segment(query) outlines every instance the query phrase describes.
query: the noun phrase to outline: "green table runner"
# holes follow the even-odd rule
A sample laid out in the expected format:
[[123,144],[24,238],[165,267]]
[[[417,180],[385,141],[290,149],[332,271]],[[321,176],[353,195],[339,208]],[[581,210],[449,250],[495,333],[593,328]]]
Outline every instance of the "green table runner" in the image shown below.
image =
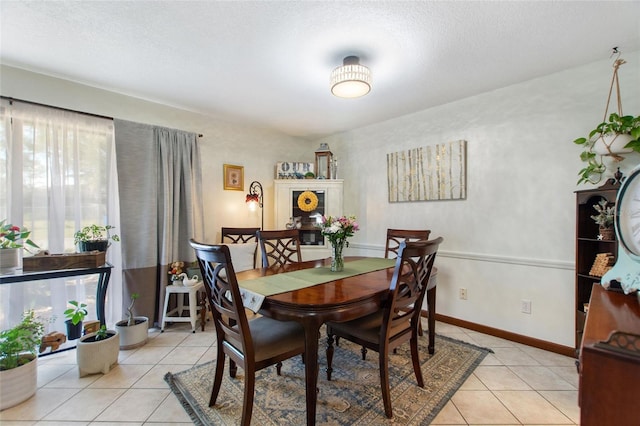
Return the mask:
[[346,261],[344,265],[344,270],[340,272],[331,272],[329,266],[301,270],[256,278],[239,282],[240,287],[263,296],[269,296],[299,289],[348,277],[354,276],[395,266],[396,259],[376,258],[369,258],[352,261]]

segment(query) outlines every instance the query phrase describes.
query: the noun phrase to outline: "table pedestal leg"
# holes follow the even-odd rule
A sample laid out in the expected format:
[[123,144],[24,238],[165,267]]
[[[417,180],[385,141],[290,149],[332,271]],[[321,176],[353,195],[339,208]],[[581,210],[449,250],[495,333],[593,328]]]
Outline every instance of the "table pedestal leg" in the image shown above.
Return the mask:
[[305,374],[306,396],[307,426],[311,426],[315,425],[316,415],[317,390],[318,368],[318,336],[321,323],[314,320],[314,318],[309,318],[303,324],[305,331]]

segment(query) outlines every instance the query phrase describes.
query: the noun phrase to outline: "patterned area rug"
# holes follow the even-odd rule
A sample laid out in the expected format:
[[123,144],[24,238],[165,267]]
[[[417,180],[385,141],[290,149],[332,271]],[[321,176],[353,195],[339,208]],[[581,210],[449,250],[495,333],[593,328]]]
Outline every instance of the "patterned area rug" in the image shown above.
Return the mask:
[[[320,340],[318,394],[316,424],[328,426],[346,425],[428,425],[489,352],[490,350],[442,336],[436,336],[435,354],[429,357],[426,345],[429,338],[423,336],[420,340],[420,350],[425,388],[418,388],[413,371],[408,344],[399,347],[396,354],[390,354],[390,378],[393,413],[393,419],[386,419],[379,382],[378,354],[372,351],[368,352],[366,361],[362,361],[359,346],[342,339],[334,354],[332,381],[326,381],[325,337]],[[243,370],[239,368],[235,379],[229,378],[227,358],[222,388],[215,406],[210,408],[208,403],[212,386],[215,361],[199,365],[178,373],[167,373],[165,379],[196,425],[236,425],[240,423],[243,394]],[[256,388],[252,419],[253,425],[298,426],[306,424],[304,367],[299,356],[283,362],[282,376],[277,376],[275,367],[269,367],[256,374]]]

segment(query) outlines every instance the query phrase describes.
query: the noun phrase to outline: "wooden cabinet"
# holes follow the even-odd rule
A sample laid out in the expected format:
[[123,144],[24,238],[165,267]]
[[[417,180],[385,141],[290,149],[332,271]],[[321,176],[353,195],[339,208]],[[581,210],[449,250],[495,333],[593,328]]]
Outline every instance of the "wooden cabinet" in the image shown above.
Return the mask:
[[630,295],[606,290],[599,285],[595,285],[591,293],[590,304],[586,319],[579,360],[579,402],[581,415],[580,422],[582,426],[600,426],[604,425],[633,426],[640,424],[640,414],[636,405],[640,394],[640,301],[635,294]]
[[617,258],[618,243],[615,238],[609,239],[599,238],[599,227],[591,217],[597,213],[593,206],[597,204],[604,197],[611,205],[615,204],[617,192],[621,185],[611,180],[604,185],[595,189],[576,191],[576,237],[575,260],[575,348],[579,348],[581,342],[585,319],[585,313],[591,294],[591,290],[594,283],[599,283],[601,276],[590,274],[598,254],[611,253],[614,259]]
[[[322,236],[316,224],[322,215],[338,216],[343,214],[343,180],[333,179],[286,179],[274,181],[275,191],[274,199],[276,224],[274,229],[285,229],[286,224],[294,217],[301,219],[300,236],[302,244],[301,249],[303,260],[312,260],[330,257],[330,247],[327,240]],[[300,208],[299,197],[306,191],[311,191],[317,199],[317,206],[310,212]]]

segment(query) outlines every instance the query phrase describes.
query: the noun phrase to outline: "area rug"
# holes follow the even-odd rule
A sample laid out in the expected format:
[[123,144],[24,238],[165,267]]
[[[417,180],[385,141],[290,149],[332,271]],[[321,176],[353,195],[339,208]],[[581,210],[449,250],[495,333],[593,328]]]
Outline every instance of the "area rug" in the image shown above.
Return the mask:
[[[325,339],[321,338],[319,356],[319,370],[316,424],[328,426],[375,425],[428,425],[489,352],[490,350],[446,337],[437,335],[434,355],[428,355],[426,335],[420,339],[420,350],[425,388],[417,387],[407,343],[398,349],[396,354],[390,354],[390,379],[393,415],[393,419],[386,419],[379,382],[378,354],[372,351],[368,352],[366,361],[362,360],[359,346],[342,339],[334,354],[332,381],[326,381]],[[235,379],[229,378],[227,359],[222,387],[215,406],[208,407],[213,380],[215,361],[195,366],[185,371],[166,374],[165,379],[174,393],[196,425],[238,425],[241,417],[243,393],[243,370],[239,368]],[[277,376],[275,367],[269,367],[256,373],[256,389],[251,425],[298,426],[306,424],[304,367],[299,356],[283,362],[282,376]]]

